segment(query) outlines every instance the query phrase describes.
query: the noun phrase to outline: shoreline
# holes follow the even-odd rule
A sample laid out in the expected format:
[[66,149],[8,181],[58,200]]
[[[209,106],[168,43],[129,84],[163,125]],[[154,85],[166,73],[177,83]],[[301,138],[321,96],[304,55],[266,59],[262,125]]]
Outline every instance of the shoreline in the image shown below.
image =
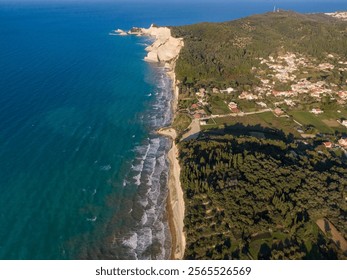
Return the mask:
[[169,192],[167,200],[168,217],[169,223],[172,239],[172,244],[171,259],[178,260],[183,259],[185,250],[186,240],[184,232],[184,217],[185,207],[184,196],[180,180],[180,167],[178,157],[179,150],[175,142],[176,136],[176,131],[172,128],[163,128],[159,130],[158,129],[157,133],[168,138],[172,139],[172,146],[168,153],[169,166],[169,177],[168,184]]
[[[171,254],[171,259],[178,260],[183,259],[185,250],[186,240],[184,232],[184,221],[185,205],[183,192],[180,180],[180,167],[178,157],[179,151],[175,141],[178,135],[173,127],[159,129],[157,133],[172,140],[172,146],[167,155],[169,162],[168,196],[167,200],[168,220],[172,239]],[[174,38],[171,35],[171,29],[162,27],[156,28],[152,26],[148,29],[142,29],[144,35],[155,37],[154,43],[150,46],[146,48],[147,54],[145,61],[154,63],[163,62],[165,63],[165,67],[168,71],[166,73],[172,81],[172,90],[173,94],[171,102],[171,109],[173,112],[173,119],[175,116],[177,107],[179,90],[176,84],[175,63],[183,46],[183,40]]]
[[[171,259],[176,260],[182,260],[184,256],[186,240],[184,229],[185,201],[180,179],[180,170],[181,170],[178,158],[179,150],[175,141],[177,137],[177,134],[174,128],[170,127],[158,129],[157,133],[163,136],[170,138],[172,141],[172,146],[168,152],[167,157],[169,161],[169,172],[168,187],[169,191],[167,201],[168,219],[172,241]],[[179,90],[176,84],[176,79],[174,70],[175,68],[175,62],[178,57],[178,55],[171,64],[167,73],[172,82],[172,91],[173,93],[171,103],[171,109],[175,118],[178,101]]]
[[[176,259],[181,260],[184,256],[186,241],[184,230],[184,221],[185,205],[183,192],[180,180],[180,167],[178,157],[179,151],[175,142],[177,135],[175,129],[171,127],[158,129],[157,133],[172,140],[172,146],[168,152],[167,157],[169,161],[168,195],[166,209],[167,207],[168,222],[171,234],[172,241],[171,248],[171,259]],[[128,32],[129,35],[144,36],[149,36],[155,39],[152,45],[146,47],[147,55],[144,60],[150,63],[164,63],[164,67],[168,70],[166,73],[172,81],[172,89],[173,93],[171,101],[171,109],[175,118],[178,101],[179,90],[176,84],[175,65],[177,59],[180,51],[184,44],[182,38],[175,38],[171,36],[171,30],[166,27],[156,27],[152,25],[148,29],[142,28],[134,28]]]

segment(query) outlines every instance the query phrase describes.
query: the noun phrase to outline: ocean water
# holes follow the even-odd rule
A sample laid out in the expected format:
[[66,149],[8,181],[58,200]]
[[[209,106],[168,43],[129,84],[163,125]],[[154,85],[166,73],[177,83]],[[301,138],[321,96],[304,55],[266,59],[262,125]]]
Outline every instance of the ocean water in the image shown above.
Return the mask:
[[[160,25],[179,25],[205,21],[223,21],[272,10],[275,1],[231,1],[175,3],[147,2],[91,1],[87,2],[63,1],[53,2],[5,1],[0,4],[0,259],[166,259],[170,257],[171,240],[167,219],[166,207],[168,167],[166,155],[171,143],[153,132],[158,128],[170,124],[172,116],[170,107],[171,93],[171,82],[160,65],[151,65],[143,61],[145,46],[151,43],[149,38],[110,36],[109,32],[117,28],[128,29],[134,26],[148,26],[153,22]],[[276,1],[282,3],[277,7],[305,12],[347,10],[347,4],[340,2],[310,2],[304,3]]]

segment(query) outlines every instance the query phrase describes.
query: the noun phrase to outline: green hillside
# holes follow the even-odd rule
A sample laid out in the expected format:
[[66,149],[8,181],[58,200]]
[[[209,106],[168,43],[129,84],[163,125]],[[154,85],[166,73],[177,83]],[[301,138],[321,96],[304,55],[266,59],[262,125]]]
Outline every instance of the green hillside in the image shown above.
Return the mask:
[[259,58],[277,55],[288,51],[295,52],[323,61],[329,53],[341,58],[347,58],[347,23],[322,14],[305,15],[292,12],[279,12],[256,15],[241,19],[222,23],[202,23],[186,26],[172,27],[173,36],[184,38],[185,46],[182,51],[176,65],[177,78],[182,82],[181,87],[183,91],[188,87],[235,86],[254,86],[260,82],[251,71],[252,67],[259,67]]
[[[347,128],[340,123],[347,118],[347,23],[323,14],[306,15],[283,11],[258,15],[223,23],[203,23],[172,28],[174,36],[184,38],[184,45],[176,65],[176,72],[180,90],[178,109],[181,119],[184,114],[192,118],[199,112],[202,128],[199,139],[180,142],[181,182],[185,194],[186,206],[185,228],[187,237],[186,259],[347,259],[347,168],[345,150],[338,144],[342,137],[346,136]],[[312,108],[318,108],[322,111],[318,114],[312,113]],[[332,141],[330,149],[324,146],[328,141]],[[231,103],[237,110],[228,108]],[[179,133],[187,126],[182,124]]]

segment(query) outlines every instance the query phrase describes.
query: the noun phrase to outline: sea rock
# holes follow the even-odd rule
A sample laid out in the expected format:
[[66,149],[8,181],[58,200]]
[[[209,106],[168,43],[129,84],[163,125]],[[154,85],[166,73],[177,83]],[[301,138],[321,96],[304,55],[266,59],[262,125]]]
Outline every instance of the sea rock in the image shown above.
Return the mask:
[[126,32],[121,29],[117,29],[116,31],[115,29],[115,33],[116,33],[121,36],[125,36],[128,35]]

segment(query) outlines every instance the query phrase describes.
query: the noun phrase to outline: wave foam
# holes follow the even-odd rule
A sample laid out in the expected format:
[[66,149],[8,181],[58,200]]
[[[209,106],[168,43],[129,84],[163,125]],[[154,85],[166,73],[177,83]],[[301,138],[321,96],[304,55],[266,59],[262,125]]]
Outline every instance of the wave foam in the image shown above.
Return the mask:
[[[150,258],[163,259],[170,257],[170,233],[166,216],[166,208],[167,188],[166,184],[168,176],[168,170],[167,153],[170,146],[170,141],[164,137],[151,133],[148,138],[144,140],[142,144],[136,147],[134,150],[136,156],[131,165],[131,169],[127,176],[123,182],[123,186],[127,184],[132,184],[137,185],[139,191],[135,203],[141,208],[142,216],[136,220],[137,224],[128,237],[123,240],[122,244],[129,248],[129,253],[139,259],[146,259]],[[139,117],[140,121],[152,131],[170,124],[172,119],[171,104],[172,92],[170,79],[166,75],[164,68],[158,68],[156,75],[158,80],[156,88],[153,90],[155,97],[148,111]],[[160,253],[156,248],[154,257],[147,252],[152,252],[151,246],[155,244],[155,248],[160,245]]]
[[133,233],[128,239],[123,240],[122,244],[134,250],[135,248],[136,250],[138,240],[137,233]]

